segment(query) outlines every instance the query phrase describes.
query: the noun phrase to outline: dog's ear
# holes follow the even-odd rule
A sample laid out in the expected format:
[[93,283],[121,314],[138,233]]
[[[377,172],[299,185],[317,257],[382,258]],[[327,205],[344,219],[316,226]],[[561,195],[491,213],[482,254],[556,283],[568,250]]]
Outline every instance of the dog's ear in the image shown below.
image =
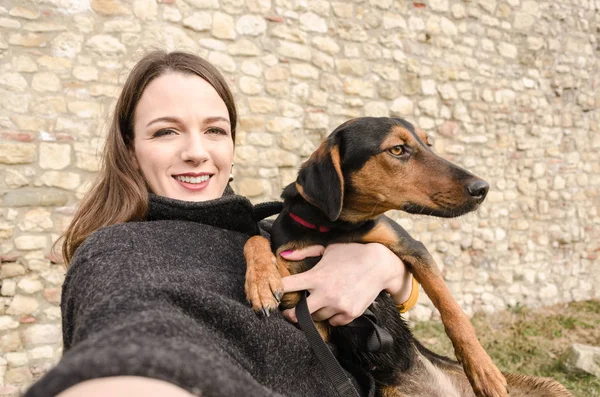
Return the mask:
[[334,139],[325,140],[308,160],[304,163],[300,169],[296,183],[296,187],[302,197],[315,206],[319,208],[333,221],[337,220],[342,210],[344,194],[344,179],[341,168],[341,164],[339,143]]

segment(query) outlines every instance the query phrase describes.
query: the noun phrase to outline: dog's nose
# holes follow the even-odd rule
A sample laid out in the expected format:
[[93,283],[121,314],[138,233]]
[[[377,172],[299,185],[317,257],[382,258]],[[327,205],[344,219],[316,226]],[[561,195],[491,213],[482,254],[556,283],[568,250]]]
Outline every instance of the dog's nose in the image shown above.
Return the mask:
[[485,198],[489,189],[488,183],[480,179],[478,179],[468,185],[467,188],[468,192],[471,196],[471,197],[481,203]]

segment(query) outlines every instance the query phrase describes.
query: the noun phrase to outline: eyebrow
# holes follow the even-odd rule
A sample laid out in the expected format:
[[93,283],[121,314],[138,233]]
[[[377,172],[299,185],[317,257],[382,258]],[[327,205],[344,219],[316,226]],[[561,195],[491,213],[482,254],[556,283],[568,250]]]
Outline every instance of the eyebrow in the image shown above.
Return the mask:
[[[181,120],[179,118],[175,117],[166,116],[164,117],[160,117],[153,120],[149,122],[146,126],[147,127],[151,125],[152,124],[163,121],[166,122],[170,122],[178,124],[183,124]],[[207,117],[202,121],[206,124],[216,123],[214,122],[222,121],[227,123],[230,124],[230,121],[228,119],[221,116],[214,116],[210,117]]]

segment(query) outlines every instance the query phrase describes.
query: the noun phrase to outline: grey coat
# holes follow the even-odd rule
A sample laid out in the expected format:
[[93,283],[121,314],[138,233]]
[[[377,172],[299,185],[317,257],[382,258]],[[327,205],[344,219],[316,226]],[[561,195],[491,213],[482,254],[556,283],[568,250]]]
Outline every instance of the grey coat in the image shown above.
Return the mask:
[[151,195],[148,220],[106,227],[92,234],[76,252],[65,280],[61,304],[63,325],[64,354],[58,365],[30,388],[25,397],[51,397],[73,385],[89,379],[122,375],[140,376],[161,379],[177,385],[199,396],[334,396],[335,392],[306,341],[303,333],[277,313],[266,319],[254,314],[245,299],[244,288],[245,266],[242,247],[249,236],[259,233],[251,203],[243,197],[231,194],[216,200],[194,203],[178,201]]

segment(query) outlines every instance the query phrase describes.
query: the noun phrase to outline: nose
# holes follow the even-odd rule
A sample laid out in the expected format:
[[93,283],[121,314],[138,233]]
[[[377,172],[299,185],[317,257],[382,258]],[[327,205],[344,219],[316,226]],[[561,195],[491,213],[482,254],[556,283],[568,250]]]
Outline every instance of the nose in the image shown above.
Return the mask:
[[189,138],[183,142],[183,146],[181,150],[181,157],[183,161],[188,162],[201,163],[207,160],[209,156],[204,143],[201,137],[194,134],[189,134]]
[[471,197],[480,203],[484,200],[486,196],[489,189],[488,183],[481,179],[477,179],[469,184],[467,187],[467,190]]

